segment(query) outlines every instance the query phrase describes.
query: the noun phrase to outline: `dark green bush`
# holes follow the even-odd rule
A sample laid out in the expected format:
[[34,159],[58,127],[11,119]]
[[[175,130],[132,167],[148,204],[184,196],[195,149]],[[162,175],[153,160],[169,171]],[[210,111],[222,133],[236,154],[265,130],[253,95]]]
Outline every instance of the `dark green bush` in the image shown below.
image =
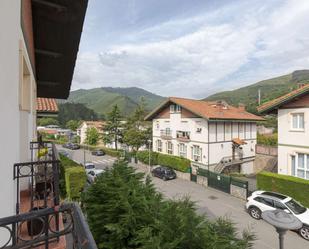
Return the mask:
[[158,155],[158,159],[157,160],[159,165],[166,166],[174,169],[178,171],[185,172],[189,172],[190,170],[191,163],[189,159],[182,158],[177,156],[173,156],[159,153]]
[[[149,151],[139,151],[138,150],[137,155],[138,160],[145,164],[149,164]],[[156,152],[151,152],[150,155],[150,164],[153,165],[158,165],[158,153]]]
[[291,176],[278,174],[274,173],[268,172],[263,171],[257,175],[257,185],[258,189],[277,192],[287,195],[293,198],[303,204],[304,206],[309,207],[309,200],[308,196],[309,190],[309,180],[307,180]]
[[86,182],[86,176],[85,169],[82,167],[70,167],[72,168],[67,168],[65,171],[65,176],[67,199],[72,200],[76,201],[80,200],[81,194],[85,186]]

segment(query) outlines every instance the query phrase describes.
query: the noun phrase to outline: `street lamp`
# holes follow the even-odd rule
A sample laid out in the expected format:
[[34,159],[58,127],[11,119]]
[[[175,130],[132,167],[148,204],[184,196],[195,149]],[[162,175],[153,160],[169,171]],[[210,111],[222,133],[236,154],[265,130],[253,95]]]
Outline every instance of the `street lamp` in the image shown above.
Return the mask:
[[151,145],[152,141],[150,140],[148,140],[149,150],[149,158],[148,162],[149,166],[148,170],[149,176],[151,172]]
[[279,249],[284,249],[284,243],[283,245],[284,239],[284,234],[285,234],[287,230],[297,230],[301,228],[302,227],[302,223],[293,215],[282,210],[276,209],[278,210],[270,211],[264,211],[262,214],[262,218],[267,222],[275,227],[277,232],[279,235]]

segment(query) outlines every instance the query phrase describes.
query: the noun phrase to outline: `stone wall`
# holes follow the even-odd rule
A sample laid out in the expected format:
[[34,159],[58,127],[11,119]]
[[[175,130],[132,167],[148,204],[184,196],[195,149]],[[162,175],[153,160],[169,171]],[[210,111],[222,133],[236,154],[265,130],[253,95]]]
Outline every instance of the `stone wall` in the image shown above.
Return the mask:
[[236,197],[242,199],[246,200],[247,196],[247,190],[243,188],[236,186],[232,184],[230,186],[230,193],[231,195]]
[[190,173],[186,173],[178,171],[175,170],[177,177],[177,178],[190,181],[191,180],[190,177]]
[[197,184],[199,184],[205,187],[208,187],[208,181],[207,177],[202,176],[198,175],[197,176]]

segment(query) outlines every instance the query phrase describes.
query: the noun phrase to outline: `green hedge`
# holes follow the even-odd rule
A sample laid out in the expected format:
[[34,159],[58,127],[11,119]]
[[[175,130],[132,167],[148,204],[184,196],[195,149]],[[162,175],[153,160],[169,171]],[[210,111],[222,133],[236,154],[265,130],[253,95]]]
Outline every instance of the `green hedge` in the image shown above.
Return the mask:
[[76,201],[80,200],[81,193],[83,190],[85,186],[86,182],[86,175],[85,171],[83,167],[70,167],[72,168],[67,168],[65,171],[65,176],[67,199]]
[[309,207],[309,199],[308,195],[309,191],[309,180],[307,180],[291,176],[278,174],[274,173],[268,172],[263,171],[257,175],[257,185],[258,189],[277,192],[287,195],[293,198],[303,204],[304,206]]
[[[149,151],[139,151],[138,150],[137,155],[138,160],[145,164],[149,164]],[[150,160],[151,158],[150,163],[152,165],[158,165],[158,154],[160,153],[155,152],[151,152],[150,155]]]
[[[168,155],[155,152],[151,152],[150,155],[151,155],[151,159],[150,164],[153,165],[159,165],[169,167],[182,172],[188,172],[190,171],[191,161],[187,159],[176,156]],[[145,164],[149,164],[149,151],[139,151],[138,153],[137,151],[137,156],[138,160]]]
[[80,167],[82,168],[80,164],[79,164],[67,157],[61,154],[59,154],[60,158],[60,194],[62,198],[65,198],[67,196],[66,189],[66,184],[65,173],[67,170],[68,169],[74,167]]
[[265,145],[270,146],[277,146],[278,144],[278,135],[276,132],[275,134],[267,135],[265,135],[257,134],[257,144]]

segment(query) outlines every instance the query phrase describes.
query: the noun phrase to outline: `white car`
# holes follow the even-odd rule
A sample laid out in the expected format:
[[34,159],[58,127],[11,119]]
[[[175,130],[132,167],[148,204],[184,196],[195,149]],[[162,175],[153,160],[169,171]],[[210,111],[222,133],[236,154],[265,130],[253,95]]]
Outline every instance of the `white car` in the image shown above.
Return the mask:
[[247,198],[246,208],[250,215],[255,219],[261,219],[262,212],[269,210],[273,210],[280,209],[295,216],[297,218],[303,223],[303,227],[299,231],[300,234],[304,239],[309,240],[309,209],[304,207],[290,197],[278,193],[266,191],[254,191],[251,196]]
[[93,183],[95,181],[96,177],[103,173],[105,171],[102,169],[91,169],[93,170],[89,170],[87,173],[87,178],[88,182]]
[[84,166],[85,168],[87,174],[90,170],[91,170],[95,169],[95,165],[91,162],[87,162],[87,164],[86,162]]

